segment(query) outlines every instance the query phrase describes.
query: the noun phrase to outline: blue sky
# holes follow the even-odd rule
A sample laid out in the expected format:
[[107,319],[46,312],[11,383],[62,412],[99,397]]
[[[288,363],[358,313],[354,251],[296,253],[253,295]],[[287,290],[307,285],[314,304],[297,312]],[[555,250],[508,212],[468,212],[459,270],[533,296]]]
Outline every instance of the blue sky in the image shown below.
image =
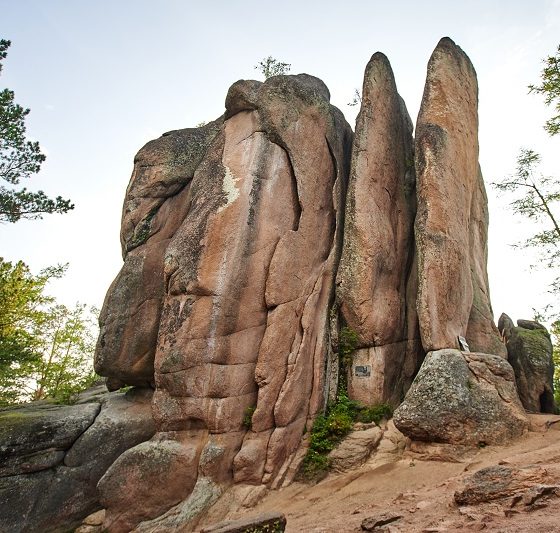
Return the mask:
[[[0,80],[0,86],[14,89],[17,103],[32,109],[27,122],[29,136],[40,141],[48,157],[41,173],[29,182],[29,187],[71,198],[77,205],[71,214],[0,227],[1,254],[8,259],[23,259],[35,270],[51,264],[69,262],[69,274],[52,287],[52,293],[66,303],[80,301],[100,306],[106,290],[121,266],[119,236],[120,212],[135,153],[144,143],[166,131],[214,119],[221,114],[227,89],[236,79],[260,77],[253,65],[268,54],[292,64],[292,73],[305,72],[322,78],[331,90],[331,102],[340,108],[353,126],[357,109],[347,106],[355,87],[361,87],[363,72],[369,57],[378,50],[384,52],[392,63],[398,86],[414,122],[422,95],[427,61],[439,39],[447,34],[464,49],[473,61],[479,77],[481,166],[488,183],[513,171],[519,147],[531,147],[542,153],[546,172],[560,176],[559,141],[547,137],[541,127],[549,113],[538,96],[527,94],[527,84],[538,82],[542,59],[560,44],[560,0],[496,2],[475,0],[470,2],[286,1],[157,1],[52,1],[0,0],[0,37],[13,41]],[[489,274],[495,313],[506,311],[514,317],[531,316],[531,307],[540,308],[551,299],[546,293],[547,275],[529,270],[532,254],[512,250],[510,245],[529,231],[525,221],[514,218],[489,185],[491,225]]]

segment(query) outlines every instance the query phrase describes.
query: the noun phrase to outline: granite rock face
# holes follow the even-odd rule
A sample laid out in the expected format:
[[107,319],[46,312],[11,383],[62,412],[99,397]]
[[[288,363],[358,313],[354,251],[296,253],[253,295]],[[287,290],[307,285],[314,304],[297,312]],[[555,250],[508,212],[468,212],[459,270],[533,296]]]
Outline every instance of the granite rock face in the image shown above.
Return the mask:
[[478,161],[478,89],[476,73],[466,54],[447,37],[439,42],[429,61],[425,89],[416,127],[415,152],[418,203],[415,230],[418,259],[418,289],[417,306],[423,347],[427,351],[458,347],[457,336],[465,337],[472,350],[506,357],[506,351],[493,322],[486,269],[488,212],[484,185]]
[[[107,294],[101,316],[95,368],[117,389],[122,383],[154,387],[152,407],[157,433],[152,439],[124,452],[99,481],[100,498],[106,508],[104,527],[112,533],[182,527],[209,506],[233,483],[275,488],[290,483],[305,453],[304,434],[345,385],[351,398],[364,404],[389,403],[396,406],[403,400],[427,352],[442,348],[420,372],[429,388],[416,381],[400,410],[402,426],[419,439],[434,435],[443,442],[461,441],[460,426],[465,423],[469,443],[495,442],[521,434],[525,425],[504,346],[492,320],[486,268],[488,212],[484,185],[478,163],[477,75],[465,54],[450,39],[443,39],[432,55],[414,143],[412,125],[386,56],[375,53],[365,71],[362,104],[354,135],[339,110],[330,105],[328,88],[318,79],[305,74],[272,77],[264,82],[238,81],[228,90],[223,117],[205,126],[171,132],[147,144],[138,154],[124,204],[121,234],[124,265]],[[433,432],[413,392],[420,390],[449,426]],[[472,349],[493,355],[457,353],[458,336],[465,336]],[[451,376],[455,379],[443,392],[431,386]],[[342,350],[342,330],[357,341]],[[454,407],[447,419],[440,396]],[[367,456],[368,445],[355,447]]]
[[[365,70],[361,107],[357,120],[352,153],[350,178],[346,203],[343,251],[337,277],[337,298],[344,323],[358,335],[357,351],[348,378],[348,389],[351,397],[366,404],[388,402],[395,406],[399,404],[419,367],[423,355],[421,347],[415,303],[417,286],[414,239],[414,223],[416,204],[412,124],[403,100],[398,94],[392,70],[388,60],[382,53],[376,53],[372,57]],[[370,378],[366,379],[355,370],[356,366],[370,369]]]
[[[160,515],[190,493],[200,474],[220,484],[235,481],[276,485],[283,483],[287,468],[298,449],[304,428],[324,406],[328,333],[328,316],[341,240],[343,196],[346,185],[352,132],[340,112],[329,104],[329,93],[322,81],[307,75],[273,77],[265,82],[239,81],[228,90],[224,120],[208,127],[212,133],[173,132],[170,136],[185,137],[185,147],[196,141],[203,151],[173,151],[178,144],[163,136],[140,151],[125,202],[122,239],[125,251],[145,237],[146,241],[127,252],[124,268],[109,292],[103,314],[104,327],[97,354],[97,370],[126,382],[155,381],[153,410],[158,430],[156,439],[124,454],[106,474],[99,488],[107,509],[105,525],[113,531],[124,531],[137,523]],[[111,497],[120,480],[125,480],[131,494],[142,493],[140,474],[151,471],[163,488],[174,479],[185,479],[181,489],[145,499],[140,510],[127,501]],[[119,291],[126,291],[128,260],[138,281],[133,297],[119,297]],[[110,356],[108,340],[120,327],[130,344],[113,343],[118,349]],[[166,454],[165,467],[158,473],[159,451]],[[150,327],[148,334],[135,328],[139,322]],[[148,376],[152,357],[154,361],[154,376]],[[133,253],[145,258],[127,260]],[[148,192],[155,182],[157,195]],[[151,197],[167,196],[162,202]],[[149,317],[137,313],[144,308]],[[139,356],[137,363],[126,363]]]
[[394,425],[405,435],[413,440],[463,445],[504,444],[522,435],[528,427],[528,421],[517,394],[513,370],[507,361],[500,356],[478,353],[467,353],[451,349],[446,349],[428,353],[404,401],[394,413]]
[[549,332],[538,322],[526,320],[517,320],[517,328],[507,314],[501,314],[498,324],[499,330],[505,340],[508,354],[508,360],[514,369],[518,392],[521,402],[526,410],[532,412],[555,413],[553,382],[554,375],[553,348]]
[[0,530],[13,532],[38,531],[46,532],[65,531],[77,526],[85,516],[101,507],[96,488],[97,483],[114,460],[126,450],[151,437],[155,431],[150,409],[151,391],[131,391],[125,395],[121,393],[108,394],[105,388],[105,393],[88,403],[70,406],[43,404],[29,404],[21,407],[0,409],[0,508]]
[[329,463],[329,467],[336,472],[343,472],[361,466],[370,456],[372,452],[379,444],[383,436],[383,429],[373,424],[372,427],[356,430],[347,435],[341,443],[333,450],[328,454]]
[[157,140],[147,143],[135,157],[133,174],[128,187],[123,209],[121,232],[121,241],[124,265],[108,291],[100,316],[100,331],[96,351],[95,367],[98,374],[111,378],[109,382],[115,390],[124,384],[143,386],[154,386],[154,363],[156,344],[164,296],[164,251],[185,217],[191,201],[190,186],[194,172],[220,127],[219,120],[202,127],[169,132]]

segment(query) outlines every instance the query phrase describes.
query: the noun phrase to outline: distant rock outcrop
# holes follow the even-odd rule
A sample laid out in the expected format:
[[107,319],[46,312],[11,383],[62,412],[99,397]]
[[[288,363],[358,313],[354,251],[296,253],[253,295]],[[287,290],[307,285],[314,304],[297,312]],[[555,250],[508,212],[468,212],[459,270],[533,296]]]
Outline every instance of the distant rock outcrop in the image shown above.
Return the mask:
[[517,320],[517,328],[508,315],[502,313],[498,323],[498,327],[506,343],[508,359],[514,370],[520,400],[526,410],[533,412],[554,413],[556,409],[554,398],[553,381],[554,375],[553,348],[549,334],[545,327],[536,321]]
[[429,352],[404,401],[395,411],[393,419],[396,427],[405,435],[414,440],[464,445],[504,444],[522,435],[528,429],[528,421],[517,394],[513,370],[506,360],[498,356],[478,353],[467,353],[451,349]]

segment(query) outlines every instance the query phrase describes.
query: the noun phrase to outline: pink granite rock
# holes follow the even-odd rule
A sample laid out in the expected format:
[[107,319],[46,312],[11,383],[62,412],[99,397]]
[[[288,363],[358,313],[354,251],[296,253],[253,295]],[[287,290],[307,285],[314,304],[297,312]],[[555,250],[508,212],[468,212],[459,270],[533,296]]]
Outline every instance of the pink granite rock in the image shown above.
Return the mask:
[[438,43],[429,61],[425,88],[416,128],[415,149],[418,207],[415,229],[418,258],[418,275],[419,283],[417,305],[423,346],[426,351],[458,347],[458,336],[464,336],[474,350],[506,356],[505,348],[493,323],[486,270],[488,217],[484,185],[478,163],[478,88],[476,74],[467,55],[447,37]]
[[[172,441],[175,456],[169,467],[177,477],[190,481],[166,496],[162,487],[149,505],[145,496],[136,506],[131,499],[146,490],[137,487],[157,470],[156,455],[130,450],[109,470],[99,488],[108,510],[105,524],[112,532],[158,516],[189,495],[199,475],[225,485],[235,481],[276,486],[286,480],[306,426],[324,406],[329,310],[341,240],[342,198],[346,185],[352,132],[339,111],[330,105],[328,89],[320,80],[307,75],[275,77],[264,83],[240,80],[227,93],[225,121],[204,127],[213,134],[178,132],[172,134],[186,139],[184,145],[164,138],[150,143],[140,152],[125,203],[123,222],[123,246],[132,276],[121,274],[110,290],[103,318],[103,331],[97,351],[97,369],[126,383],[143,379],[155,382],[153,412],[158,432],[152,443],[154,451],[166,441],[165,434],[180,435]],[[220,450],[220,468],[202,462],[192,449]],[[112,498],[119,479],[127,485],[130,497]],[[147,473],[141,482],[130,463]],[[192,150],[188,140],[197,139],[202,151]],[[116,339],[115,348],[108,345],[112,334]],[[164,211],[175,202],[173,213]],[[149,375],[152,357],[155,373]]]
[[[416,292],[416,274],[413,270],[414,252],[414,235],[413,228],[416,206],[412,125],[404,103],[398,93],[390,63],[382,53],[376,53],[372,57],[365,70],[361,108],[357,119],[352,154],[350,179],[346,205],[343,252],[337,276],[337,296],[343,320],[349,329],[358,335],[357,347],[361,348],[354,357],[348,378],[349,396],[366,404],[388,402],[396,406],[401,401],[417,370],[422,358],[414,299]],[[367,370],[360,373],[356,366]]]

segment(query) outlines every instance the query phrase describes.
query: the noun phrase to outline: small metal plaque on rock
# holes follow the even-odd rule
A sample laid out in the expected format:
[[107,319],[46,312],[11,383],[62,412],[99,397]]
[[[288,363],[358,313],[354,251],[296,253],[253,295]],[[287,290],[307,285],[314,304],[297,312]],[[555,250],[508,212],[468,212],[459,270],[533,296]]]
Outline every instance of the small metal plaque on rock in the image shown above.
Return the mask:
[[371,367],[368,365],[358,365],[354,367],[356,377],[370,377],[371,373]]

